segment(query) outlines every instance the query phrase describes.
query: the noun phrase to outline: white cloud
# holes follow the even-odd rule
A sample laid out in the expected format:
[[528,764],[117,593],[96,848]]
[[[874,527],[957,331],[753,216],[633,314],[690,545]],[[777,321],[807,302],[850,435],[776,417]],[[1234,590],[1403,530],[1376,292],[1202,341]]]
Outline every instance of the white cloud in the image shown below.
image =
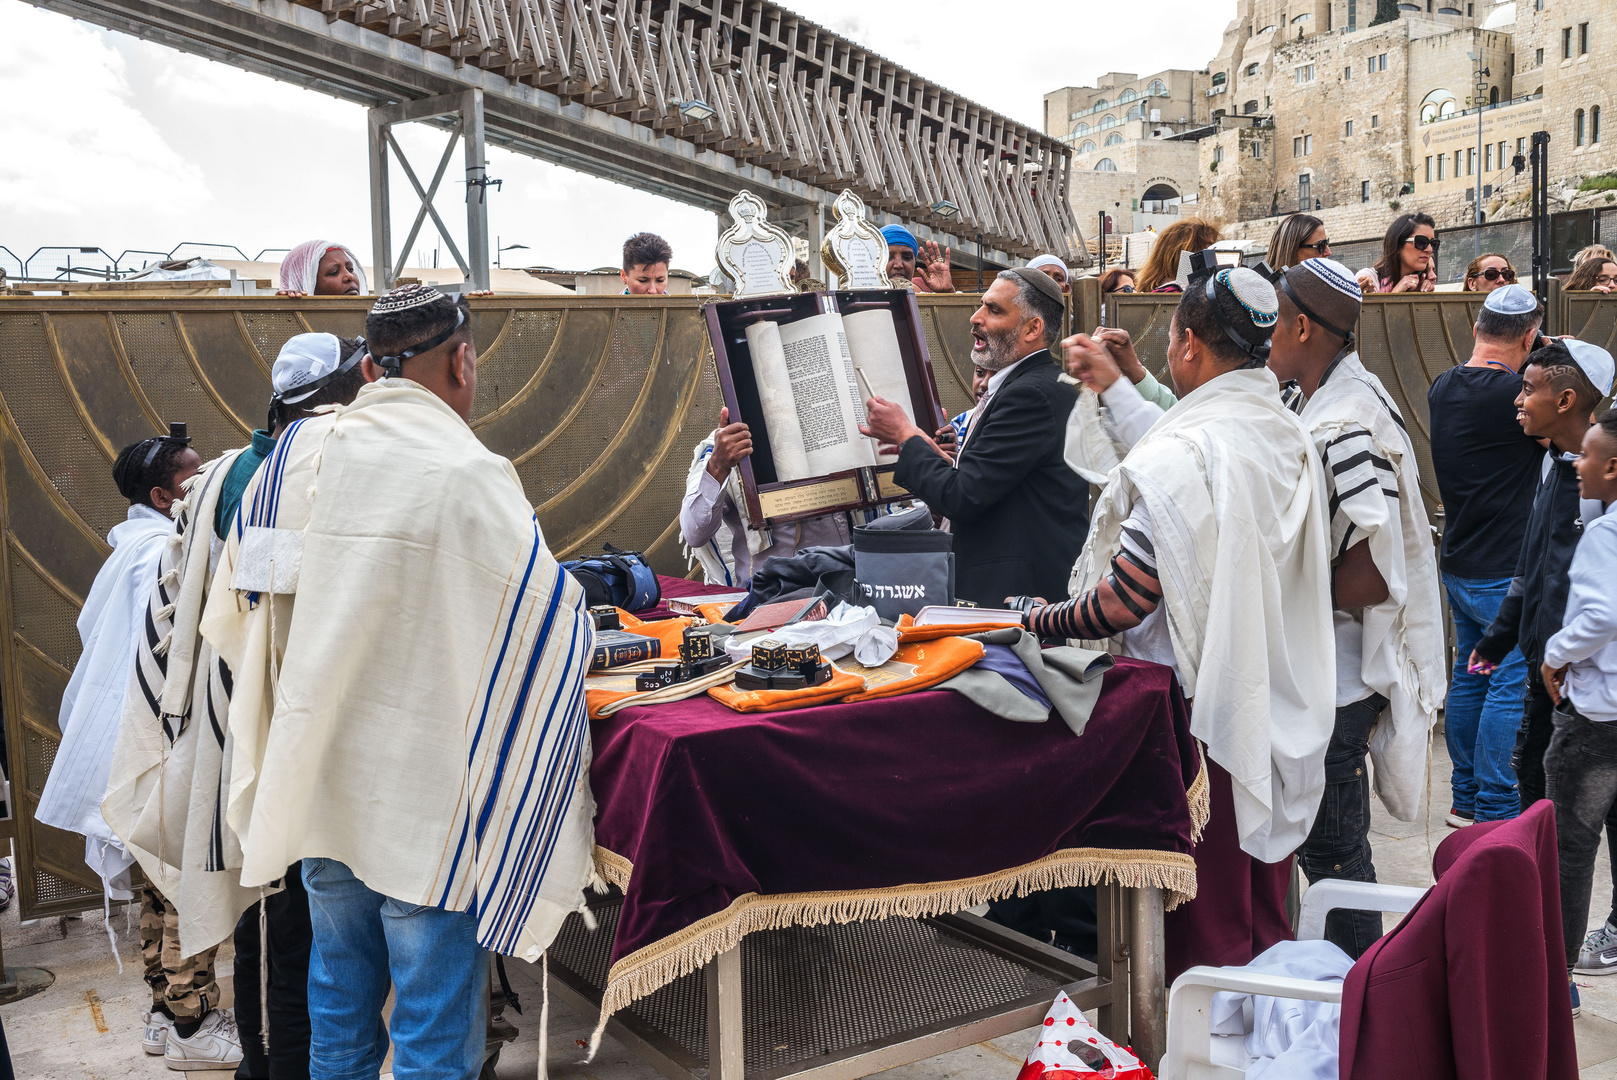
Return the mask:
[[[70,243],[167,251],[184,240],[236,244],[249,255],[319,236],[340,240],[368,255],[371,237],[363,107],[39,10],[17,0],[0,0],[0,98],[11,105],[0,112],[0,244],[25,253],[37,245]],[[1169,67],[1201,67],[1218,50],[1220,34],[1234,6],[1229,0],[1176,0],[1158,5],[1147,24],[1130,5],[1006,0],[996,5],[947,0],[786,0],[792,9],[979,103],[1035,125],[1042,120],[1042,93],[1121,67],[1143,74]],[[646,228],[669,238],[677,265],[703,273],[712,266],[717,224],[711,213],[492,147],[489,174],[505,183],[489,200],[491,235],[529,248],[509,253],[507,262],[583,268],[615,262],[623,237]],[[464,239],[463,173],[458,151],[436,201],[458,244]],[[424,128],[404,128],[398,133],[420,175],[434,169],[445,136]],[[413,216],[407,180],[394,170],[394,236],[401,243]],[[414,247],[430,255],[434,241],[430,222]]]

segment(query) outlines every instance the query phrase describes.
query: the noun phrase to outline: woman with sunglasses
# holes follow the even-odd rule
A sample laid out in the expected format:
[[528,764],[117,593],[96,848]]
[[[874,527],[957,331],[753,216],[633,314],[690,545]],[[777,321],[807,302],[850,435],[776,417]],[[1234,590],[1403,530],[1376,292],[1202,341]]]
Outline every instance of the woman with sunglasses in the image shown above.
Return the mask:
[[1436,258],[1440,242],[1435,235],[1435,221],[1428,213],[1418,212],[1401,215],[1391,224],[1384,236],[1382,256],[1373,266],[1360,271],[1357,277],[1364,293],[1430,292],[1436,288]]
[[1617,261],[1592,256],[1579,264],[1567,280],[1564,287],[1565,291],[1594,291],[1604,293],[1612,293],[1617,286]]
[[1489,252],[1477,257],[1468,266],[1462,290],[1468,292],[1487,293],[1516,281],[1517,275],[1507,258],[1501,254]]
[[1331,249],[1326,228],[1321,220],[1311,215],[1297,213],[1285,217],[1276,228],[1270,240],[1265,260],[1272,269],[1280,270],[1295,266],[1310,258],[1331,256]]

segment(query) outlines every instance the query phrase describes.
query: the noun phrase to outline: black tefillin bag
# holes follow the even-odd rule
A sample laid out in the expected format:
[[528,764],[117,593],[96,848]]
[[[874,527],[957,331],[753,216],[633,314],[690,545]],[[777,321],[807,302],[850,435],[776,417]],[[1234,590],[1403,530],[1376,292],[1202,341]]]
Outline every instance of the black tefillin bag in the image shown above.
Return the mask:
[[607,543],[604,554],[560,563],[561,567],[571,574],[585,590],[587,606],[611,605],[631,612],[644,611],[654,607],[661,601],[660,586],[656,575],[640,552],[624,551]]
[[873,607],[880,618],[893,623],[903,613],[914,615],[924,606],[954,604],[955,564],[951,534],[932,528],[930,511],[924,506],[903,514],[897,514],[853,529],[854,568],[856,603]]

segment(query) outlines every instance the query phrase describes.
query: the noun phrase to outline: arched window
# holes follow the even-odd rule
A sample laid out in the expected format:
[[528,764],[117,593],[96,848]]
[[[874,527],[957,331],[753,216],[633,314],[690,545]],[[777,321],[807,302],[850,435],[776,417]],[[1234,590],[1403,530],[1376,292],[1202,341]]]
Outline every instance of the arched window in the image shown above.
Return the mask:
[[1086,154],[1095,151],[1096,145],[1093,141],[1087,140],[1080,145],[1078,152],[1080,154]]
[[1258,74],[1260,70],[1260,64],[1256,62],[1253,62],[1246,67],[1244,74],[1248,76],[1254,76]]
[[1136,104],[1129,109],[1125,118],[1127,120],[1135,120],[1142,119],[1144,115],[1144,109],[1142,104]]
[[1259,102],[1255,99],[1244,102],[1242,110],[1244,114],[1257,114],[1259,107]]
[[1264,27],[1259,31],[1259,35],[1266,34],[1275,30],[1277,28],[1273,23]]
[[1599,143],[1601,136],[1601,108],[1598,106],[1593,106],[1590,110],[1590,139],[1591,143]]
[[1094,166],[1094,171],[1099,171],[1110,172],[1117,171],[1117,167],[1111,158],[1101,158]]
[[1104,142],[1105,146],[1121,145],[1124,141],[1124,137],[1119,133],[1114,132],[1107,136]]
[[1103,130],[1117,126],[1119,122],[1114,115],[1106,114],[1097,125],[1097,130]]
[[1080,122],[1075,126],[1073,133],[1075,135],[1084,135],[1089,133],[1090,129],[1090,125],[1086,122]]
[[1095,102],[1091,108],[1095,110],[1099,110],[1109,107],[1111,103],[1109,100],[1103,97]]
[[1438,112],[1439,119],[1449,118],[1455,115],[1457,111],[1457,104],[1455,100],[1451,99],[1442,103]]
[[1431,123],[1443,116],[1453,115],[1455,95],[1447,88],[1439,88],[1432,91],[1423,98],[1419,113],[1421,123]]
[[1227,73],[1223,72],[1213,74],[1211,81],[1212,86],[1217,87],[1225,85],[1227,81]]
[[1573,135],[1573,142],[1575,146],[1583,146],[1585,142],[1585,112],[1581,108],[1574,112]]
[[1164,83],[1160,80],[1153,80],[1148,86],[1146,92],[1148,96],[1167,96],[1168,92]]
[[1311,19],[1311,14],[1305,13],[1291,19],[1292,24],[1295,25]]
[[1139,95],[1131,88],[1127,88],[1120,93],[1117,99],[1117,103],[1121,104],[1135,100]]
[[1499,88],[1496,86],[1490,88],[1489,99],[1491,105],[1497,105],[1499,101]]

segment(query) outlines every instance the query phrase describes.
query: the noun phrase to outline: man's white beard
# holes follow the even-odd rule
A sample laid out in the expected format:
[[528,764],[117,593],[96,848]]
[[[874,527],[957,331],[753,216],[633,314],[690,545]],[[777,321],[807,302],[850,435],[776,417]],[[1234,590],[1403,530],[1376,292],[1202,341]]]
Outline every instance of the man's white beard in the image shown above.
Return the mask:
[[1012,355],[1015,343],[1014,332],[1004,332],[997,334],[985,331],[985,348],[973,357],[973,364],[989,371],[998,372],[1020,359]]

